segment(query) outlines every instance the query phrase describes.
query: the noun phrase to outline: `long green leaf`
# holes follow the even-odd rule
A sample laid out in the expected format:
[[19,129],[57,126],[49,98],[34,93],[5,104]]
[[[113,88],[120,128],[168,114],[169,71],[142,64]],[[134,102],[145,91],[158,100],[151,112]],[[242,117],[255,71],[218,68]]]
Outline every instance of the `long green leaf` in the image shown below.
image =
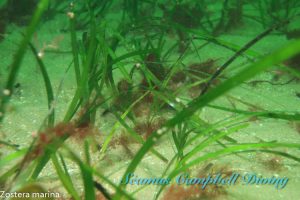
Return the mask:
[[10,162],[17,159],[18,158],[24,155],[25,155],[28,150],[29,149],[23,149],[18,151],[17,151],[6,156],[2,157],[1,156],[0,163],[0,168],[2,168],[2,167],[7,165]]
[[30,43],[29,44],[29,45],[38,63],[38,65],[40,68],[44,80],[46,91],[47,96],[49,113],[48,124],[50,127],[54,125],[55,117],[54,106],[53,108],[54,98],[52,86],[48,73],[44,64],[40,57],[39,57],[37,52],[34,46]]
[[[279,151],[266,150],[262,148],[275,148],[279,147],[296,148],[300,148],[300,144],[282,143],[272,143],[268,142],[266,143],[255,143],[241,144],[226,148],[219,150],[214,152],[208,153],[184,165],[182,165],[174,170],[169,174],[168,178],[174,178],[174,177],[192,166],[196,165],[209,159],[214,159],[221,156],[225,155],[229,155],[235,153],[246,153],[250,151],[264,151],[268,153],[270,153],[281,154]],[[283,156],[294,160],[298,158],[297,157],[291,156],[292,155],[282,153]],[[161,186],[156,196],[156,200],[162,191],[165,186],[164,184],[163,186]]]
[[63,168],[60,165],[56,155],[53,153],[51,156],[52,163],[53,163],[57,173],[61,181],[66,189],[72,197],[76,200],[80,200],[80,197],[75,188],[70,177],[71,176],[69,176],[63,172]]
[[[20,44],[18,49],[13,59],[13,61],[10,68],[11,69],[6,83],[5,89],[10,90],[8,91],[13,91],[13,87],[24,56],[25,52],[26,52],[27,46],[37,27],[42,15],[48,6],[49,0],[41,0],[39,2],[28,27],[26,30],[24,37]],[[12,95],[4,95],[6,96],[1,96],[0,103],[0,113],[2,113],[0,116],[0,122],[2,121],[4,116],[5,110],[5,106],[8,102],[11,96]]]

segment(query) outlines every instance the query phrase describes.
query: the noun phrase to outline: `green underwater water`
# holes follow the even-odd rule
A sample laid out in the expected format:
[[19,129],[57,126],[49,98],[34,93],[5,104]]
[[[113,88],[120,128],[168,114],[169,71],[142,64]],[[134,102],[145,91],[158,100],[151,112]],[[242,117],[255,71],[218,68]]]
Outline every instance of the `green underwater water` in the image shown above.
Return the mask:
[[[40,0],[0,1],[0,190],[10,198],[15,194],[29,194],[33,200],[33,192],[54,195],[40,199],[229,199],[298,199],[300,195],[300,89],[299,85],[300,69],[300,2],[295,0],[218,0],[180,1],[94,0],[76,1]],[[234,174],[239,175],[234,183]]]

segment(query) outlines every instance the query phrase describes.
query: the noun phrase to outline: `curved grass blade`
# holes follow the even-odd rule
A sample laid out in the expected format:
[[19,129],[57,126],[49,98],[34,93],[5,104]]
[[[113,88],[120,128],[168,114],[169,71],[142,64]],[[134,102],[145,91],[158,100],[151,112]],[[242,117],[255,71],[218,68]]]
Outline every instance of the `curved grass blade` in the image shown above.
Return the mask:
[[[114,188],[117,192],[117,193],[121,194],[128,199],[133,200],[133,199],[130,195],[125,192],[120,188],[117,186],[106,177],[103,175],[98,171],[82,162],[80,158],[72,151],[65,145],[64,144],[64,148],[68,150],[68,152],[70,155],[72,160],[78,164],[80,166],[85,168],[84,172],[86,172],[90,174],[94,174],[108,184]],[[94,187],[93,185],[92,187]]]
[[237,126],[222,132],[220,132],[209,137],[194,148],[188,153],[187,153],[181,161],[183,163],[187,162],[187,160],[197,153],[204,149],[206,147],[210,144],[217,141],[225,136],[238,131],[247,127],[249,125],[247,124],[244,124]]
[[213,159],[222,155],[225,155],[234,153],[238,153],[249,152],[245,150],[248,150],[262,148],[276,148],[280,147],[293,148],[300,148],[300,144],[292,143],[282,143],[268,142],[265,142],[261,143],[252,143],[235,145],[231,147],[224,148],[224,149],[209,153],[208,153],[201,157],[199,157],[195,159],[190,162],[183,165],[172,173],[173,176],[173,174],[177,174],[187,169],[192,166],[197,164],[208,159]]
[[73,161],[74,161],[79,165],[81,172],[83,181],[84,189],[85,198],[84,199],[94,200],[96,199],[94,185],[93,177],[93,173],[89,168],[89,167],[82,162],[79,158],[75,157],[75,154],[73,153],[71,153],[71,157]]
[[[112,139],[115,132],[120,125],[120,122],[117,122],[113,125],[112,129],[104,141],[100,152],[101,156],[100,157],[102,158],[104,156],[109,144]],[[145,93],[129,106],[127,110],[120,116],[121,119],[125,119],[128,114],[135,105],[143,99],[143,98],[149,94],[149,91],[148,91]]]
[[1,157],[0,162],[0,168],[4,167],[5,166],[10,162],[17,159],[18,158],[26,154],[28,150],[27,148],[20,150],[10,154],[4,157]]
[[[48,6],[49,0],[41,0],[39,2],[28,27],[26,30],[24,37],[19,46],[18,50],[15,55],[13,59],[13,61],[10,68],[11,68],[6,84],[5,89],[9,90],[7,91],[12,91],[13,89],[14,84],[25,53],[26,51],[27,46],[37,27],[42,15]],[[11,94],[9,95],[1,96],[0,103],[0,113],[2,113],[0,116],[0,122],[2,122],[4,116],[5,110],[5,106],[8,102],[11,96]]]
[[234,113],[241,114],[251,117],[254,116],[266,118],[280,119],[289,120],[300,120],[300,114],[298,113],[293,113],[289,114],[282,112],[267,111],[261,112],[254,112],[242,110],[237,109],[233,109],[220,106],[212,105],[207,105],[207,107],[209,107],[217,109]]
[[48,124],[49,127],[53,126],[55,121],[55,113],[53,105],[54,101],[54,98],[52,86],[48,73],[44,64],[40,57],[39,57],[37,52],[35,48],[32,44],[33,43],[29,43],[29,45],[36,59],[42,73],[46,89],[48,104],[49,113]]
[[[71,196],[76,200],[80,200],[80,197],[75,188],[72,182],[71,178],[68,173],[64,173],[63,169],[60,165],[56,155],[54,154],[52,154],[51,157],[52,162],[56,170],[57,174],[59,177],[62,183]],[[67,170],[66,168],[65,170]]]
[[[176,169],[172,172],[170,174],[168,178],[174,178],[174,177],[192,166],[193,166],[209,159],[215,159],[218,157],[225,155],[236,153],[246,153],[250,151],[264,151],[268,153],[282,154],[283,155],[288,158],[295,160],[295,158],[298,162],[297,158],[291,155],[283,153],[283,152],[268,150],[267,150],[263,148],[275,148],[279,147],[296,148],[300,148],[300,144],[282,143],[272,143],[268,142],[266,143],[260,143],[240,144],[232,147],[228,147],[224,149],[209,153],[207,153],[203,156],[196,159],[184,165],[182,165]],[[162,185],[160,189],[157,194],[156,199],[157,199],[159,195],[165,187],[167,185]],[[262,149],[257,149],[260,148]],[[181,165],[176,165],[179,166]]]
[[70,25],[70,32],[71,38],[72,52],[74,60],[74,66],[75,74],[77,85],[78,88],[80,81],[80,72],[79,57],[77,39],[75,28],[76,20],[76,16],[72,17],[74,18],[70,17],[69,21]]

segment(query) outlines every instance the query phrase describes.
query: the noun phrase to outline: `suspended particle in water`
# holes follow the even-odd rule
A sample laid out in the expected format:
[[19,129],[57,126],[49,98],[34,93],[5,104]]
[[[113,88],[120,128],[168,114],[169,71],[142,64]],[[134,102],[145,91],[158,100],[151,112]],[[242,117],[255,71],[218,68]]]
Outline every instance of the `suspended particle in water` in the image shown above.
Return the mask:
[[3,93],[5,96],[9,96],[11,93],[12,92],[8,89],[4,89],[3,92]]
[[67,16],[71,19],[74,19],[75,15],[74,12],[67,12]]
[[168,129],[165,127],[163,127],[157,130],[157,134],[160,135],[166,131]]
[[140,68],[141,66],[141,64],[140,63],[136,63],[135,66],[136,68]]
[[44,53],[41,49],[41,51],[39,51],[37,55],[39,58],[43,58],[44,57]]
[[36,131],[32,131],[31,134],[32,137],[35,138],[37,137],[38,133]]
[[153,137],[153,142],[157,142],[157,138],[155,137]]
[[74,3],[72,1],[69,6],[71,7],[69,8],[73,8],[74,7]]

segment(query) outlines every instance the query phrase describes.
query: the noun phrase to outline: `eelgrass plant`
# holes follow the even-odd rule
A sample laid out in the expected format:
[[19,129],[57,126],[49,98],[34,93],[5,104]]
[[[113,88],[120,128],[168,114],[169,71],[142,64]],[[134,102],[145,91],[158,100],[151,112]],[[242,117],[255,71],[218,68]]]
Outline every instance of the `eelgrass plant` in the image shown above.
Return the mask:
[[[262,108],[228,93],[234,89],[242,86],[249,80],[275,66],[291,72],[299,78],[299,71],[282,66],[285,61],[300,54],[300,40],[295,40],[267,55],[263,56],[250,48],[276,30],[279,24],[271,25],[267,30],[256,36],[243,46],[228,42],[214,36],[229,31],[230,12],[236,12],[243,16],[243,5],[236,1],[224,3],[226,22],[212,20],[203,7],[197,4],[179,3],[170,8],[165,7],[156,1],[143,2],[131,0],[121,2],[97,1],[87,0],[81,3],[71,3],[67,12],[72,62],[70,66],[66,66],[68,73],[74,73],[76,89],[61,122],[57,120],[56,104],[58,99],[53,90],[53,82],[46,65],[31,41],[34,34],[38,29],[38,25],[49,4],[49,0],[41,0],[38,5],[30,23],[23,34],[22,38],[12,62],[0,99],[0,120],[2,124],[7,112],[7,106],[12,96],[19,70],[28,47],[31,51],[38,65],[44,82],[48,109],[44,122],[29,145],[1,157],[0,168],[5,168],[0,175],[1,187],[7,191],[44,191],[38,186],[43,171],[50,161],[63,189],[58,189],[73,199],[134,199],[146,186],[134,191],[128,190],[124,181],[129,173],[134,173],[137,168],[144,166],[143,158],[149,154],[162,163],[160,175],[171,179],[199,164],[225,156],[235,156],[247,160],[243,153],[262,152],[279,156],[300,162],[300,158],[292,154],[279,150],[282,148],[299,150],[300,142],[261,141],[257,142],[240,141],[235,138],[234,134],[242,132],[256,119],[277,119],[291,121],[300,121],[299,112],[287,112]],[[115,183],[105,171],[105,166],[96,167],[93,160],[98,154],[101,162],[106,159],[114,145],[122,145],[129,152],[130,162],[122,167],[123,176],[119,177],[122,181]],[[230,51],[232,55],[217,69],[203,69],[217,63],[217,59],[191,65],[185,64],[191,56],[201,61],[201,50],[211,44]],[[88,135],[99,135],[97,124],[104,120],[107,113],[116,119],[106,134],[101,135],[102,141],[91,140]],[[213,122],[209,122],[202,117],[204,108],[233,114]],[[118,24],[110,27],[105,18],[113,7],[123,10]],[[234,60],[244,57],[251,62],[234,73],[224,74],[225,69],[229,71]],[[84,152],[78,156],[77,150],[67,140],[78,137]],[[165,144],[166,140],[171,141],[174,151],[171,157],[163,153],[161,146],[168,148]],[[71,168],[76,164],[82,183],[78,187],[78,181],[72,177]],[[84,31],[78,31],[78,21],[82,16],[77,10],[84,11]],[[201,18],[188,25],[184,23],[193,17],[195,11],[201,12]],[[228,100],[232,106],[217,105],[214,100],[222,98]],[[154,198],[158,199],[165,188],[165,184],[155,190]],[[179,42],[170,40],[170,31],[175,31],[179,38]],[[16,146],[2,139],[0,144],[7,148]],[[143,18],[142,11],[150,8],[153,12]],[[252,109],[246,110],[238,107],[234,104],[241,104]],[[130,149],[133,144],[137,144],[140,150]],[[195,95],[187,96],[190,88]],[[163,10],[164,17],[156,15]],[[91,153],[95,147],[100,151]],[[283,27],[287,22],[280,23]]]

